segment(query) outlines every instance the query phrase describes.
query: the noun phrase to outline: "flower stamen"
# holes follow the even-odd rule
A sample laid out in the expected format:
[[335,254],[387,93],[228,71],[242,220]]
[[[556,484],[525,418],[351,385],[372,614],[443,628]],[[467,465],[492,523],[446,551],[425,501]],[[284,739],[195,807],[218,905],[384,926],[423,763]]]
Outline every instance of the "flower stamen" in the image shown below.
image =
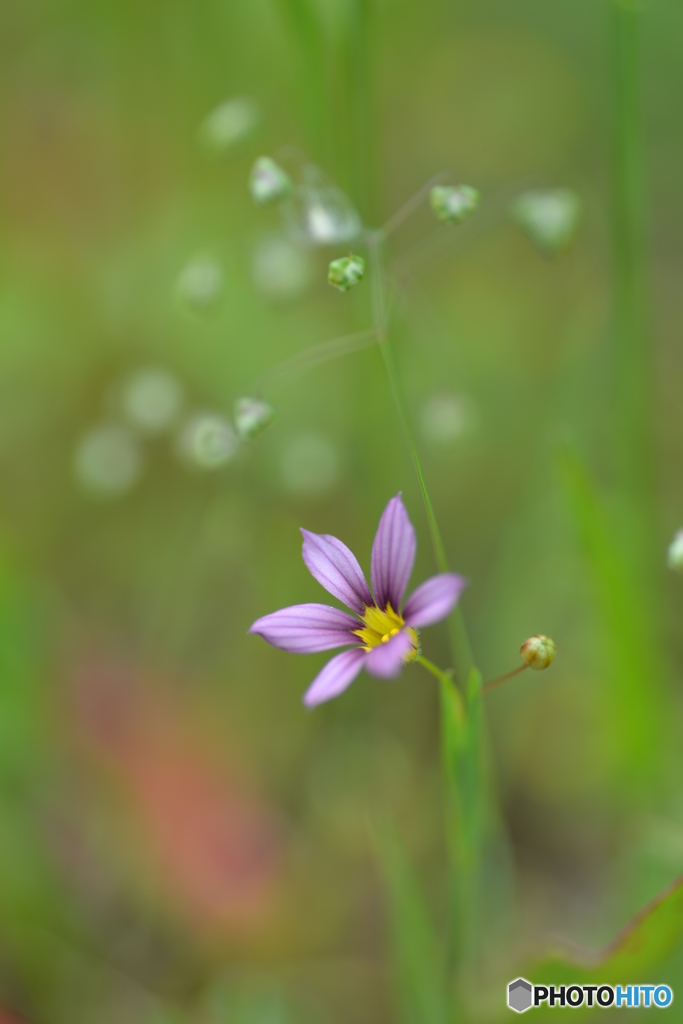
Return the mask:
[[353,632],[362,640],[364,648],[367,652],[380,645],[387,643],[394,637],[400,634],[404,629],[410,636],[412,643],[411,649],[404,657],[404,662],[409,662],[416,657],[418,649],[417,633],[410,627],[406,627],[404,619],[388,604],[384,610],[376,606],[367,606],[362,617],[363,627]]

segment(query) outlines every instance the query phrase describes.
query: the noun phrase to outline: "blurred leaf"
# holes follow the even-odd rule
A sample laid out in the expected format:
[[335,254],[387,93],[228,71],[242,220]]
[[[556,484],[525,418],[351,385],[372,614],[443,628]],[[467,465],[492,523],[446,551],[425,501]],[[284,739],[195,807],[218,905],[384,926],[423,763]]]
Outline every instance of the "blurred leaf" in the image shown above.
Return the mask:
[[326,41],[322,23],[317,8],[311,0],[279,0],[279,6],[292,38],[294,51],[294,68],[297,75],[301,104],[310,145],[318,158],[326,156],[329,131],[328,122]]
[[646,905],[605,949],[595,952],[579,948],[554,953],[531,971],[528,978],[535,983],[550,983],[559,984],[599,982],[609,984],[642,983],[651,981],[652,974],[683,941],[683,875]]
[[54,879],[39,815],[44,803],[47,780],[54,777],[54,766],[49,763],[51,753],[47,726],[48,710],[38,668],[37,621],[37,605],[20,571],[12,565],[4,550],[0,549],[0,732],[0,916],[6,943],[16,939],[19,948],[24,940],[18,932],[10,938],[7,931],[26,928],[27,923],[67,911],[67,904]]
[[385,884],[389,907],[394,972],[402,1020],[407,1024],[445,1024],[449,1019],[445,982],[442,967],[443,957],[430,915],[404,848],[396,832],[387,823],[374,830],[374,839]]
[[657,769],[657,751],[662,748],[663,720],[661,705],[662,669],[648,619],[647,603],[628,568],[627,560],[621,554],[618,530],[608,515],[585,466],[576,452],[566,448],[559,453],[558,464],[567,499],[591,573],[602,619],[599,629],[598,652],[604,656],[606,671],[612,687],[609,702],[610,715],[620,747],[618,752],[620,769],[639,787]]
[[446,812],[446,827],[451,865],[450,927],[456,941],[449,953],[462,965],[475,955],[479,913],[480,870],[483,826],[486,815],[487,801],[483,741],[482,683],[480,673],[473,668],[468,676],[464,701],[455,684],[443,682],[440,689],[441,698],[442,762],[447,791]]
[[274,984],[266,981],[246,983],[227,980],[220,980],[209,989],[204,998],[207,1017],[202,1016],[202,1021],[206,1020],[207,1024],[271,1024],[289,1024],[292,1018],[287,1008],[284,996]]
[[374,153],[376,141],[373,131],[373,88],[374,12],[371,0],[351,0],[346,4],[344,24],[340,39],[343,91],[343,102],[340,106],[341,128],[340,134],[345,144],[341,147],[340,158],[346,162],[346,174],[355,203],[359,206],[363,218],[367,219],[375,198],[374,191]]

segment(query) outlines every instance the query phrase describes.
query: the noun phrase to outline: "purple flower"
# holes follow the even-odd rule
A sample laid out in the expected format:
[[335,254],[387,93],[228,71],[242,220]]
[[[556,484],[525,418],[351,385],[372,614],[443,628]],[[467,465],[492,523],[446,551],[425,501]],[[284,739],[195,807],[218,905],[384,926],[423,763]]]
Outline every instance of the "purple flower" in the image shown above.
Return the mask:
[[351,647],[331,659],[314,680],[304,696],[304,703],[311,707],[336,697],[350,685],[363,668],[374,676],[388,678],[398,676],[404,663],[415,660],[419,652],[417,630],[442,620],[452,611],[466,584],[465,578],[450,572],[433,576],[415,589],[400,609],[414,563],[416,548],[415,532],[399,494],[388,503],[382,515],[373,544],[371,560],[371,580],[374,599],[356,557],[341,541],[331,535],[317,535],[302,529],[304,562],[315,579],[354,613],[315,603],[288,607],[256,620],[248,632],[261,635],[271,645],[293,653],[314,653],[345,646]]

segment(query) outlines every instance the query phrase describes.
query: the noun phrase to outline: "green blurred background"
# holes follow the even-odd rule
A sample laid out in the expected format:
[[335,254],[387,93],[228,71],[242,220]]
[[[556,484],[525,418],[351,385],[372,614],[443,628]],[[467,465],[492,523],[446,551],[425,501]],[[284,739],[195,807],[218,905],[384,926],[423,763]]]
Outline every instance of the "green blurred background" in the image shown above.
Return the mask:
[[[197,414],[226,417],[269,367],[317,343],[369,325],[369,288],[343,296],[325,284],[327,261],[346,250],[292,248],[277,212],[256,209],[246,185],[255,158],[292,144],[344,189],[369,225],[380,224],[433,174],[445,168],[482,191],[481,222],[456,229],[434,264],[410,275],[405,255],[436,227],[426,205],[391,243],[404,288],[392,329],[432,497],[453,568],[471,579],[462,607],[485,680],[516,667],[521,640],[540,631],[554,637],[560,654],[548,674],[528,673],[488,697],[490,745],[510,854],[495,875],[487,947],[491,976],[507,981],[546,931],[601,946],[683,866],[683,803],[680,796],[681,581],[665,570],[665,547],[683,520],[680,315],[681,7],[665,0],[644,2],[643,57],[650,303],[648,322],[653,365],[651,591],[615,613],[610,528],[590,531],[561,453],[576,452],[610,512],[610,337],[613,314],[611,231],[611,5],[605,0],[311,0],[165,0],[4,0],[0,14],[0,468],[0,999],[8,1022],[130,1024],[378,1024],[396,1020],[383,894],[368,829],[377,815],[389,815],[403,837],[438,920],[445,903],[436,690],[417,665],[390,683],[363,676],[341,699],[310,713],[299,698],[327,656],[292,657],[245,633],[253,619],[286,604],[325,599],[300,558],[299,526],[342,537],[366,567],[378,518],[388,498],[401,489],[420,538],[414,582],[435,570],[421,498],[377,352],[371,348],[274,383],[267,393],[278,417],[268,434],[235,450],[227,425],[214,468],[191,456]],[[579,236],[561,259],[545,262],[505,214],[505,198],[528,186],[573,187],[584,204]],[[167,431],[145,423],[133,387],[149,369],[173,410]],[[205,117],[234,96],[248,99],[231,143],[207,148]],[[617,652],[631,649],[642,625],[644,673],[625,684]],[[424,636],[425,655],[448,666],[447,631],[439,626]],[[656,980],[675,984],[683,972],[674,959]]]

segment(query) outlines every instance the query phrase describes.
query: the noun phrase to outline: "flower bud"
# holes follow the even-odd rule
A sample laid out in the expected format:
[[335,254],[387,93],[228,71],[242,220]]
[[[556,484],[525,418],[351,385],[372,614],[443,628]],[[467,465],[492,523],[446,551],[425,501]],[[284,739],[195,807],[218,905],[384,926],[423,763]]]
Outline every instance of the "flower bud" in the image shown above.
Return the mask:
[[672,570],[683,573],[683,530],[679,530],[675,535],[667,550],[667,566]]
[[265,206],[278,203],[287,197],[292,189],[292,183],[288,174],[270,157],[264,156],[257,159],[251,171],[249,185],[253,199],[258,205]]
[[510,211],[512,217],[540,252],[548,258],[552,258],[569,245],[575,233],[579,220],[581,204],[577,194],[569,189],[559,188],[545,191],[529,191],[518,197],[513,204]]
[[245,397],[237,400],[234,413],[234,422],[238,435],[243,439],[252,439],[259,435],[270,426],[275,416],[275,409],[262,399]]
[[536,670],[541,670],[547,668],[555,660],[556,649],[553,640],[547,636],[543,635],[536,635],[525,640],[520,649],[520,654],[526,665]]
[[445,223],[459,223],[476,210],[481,194],[475,189],[466,185],[458,186],[437,186],[431,189],[430,196],[430,203],[433,211],[439,220]]
[[358,255],[350,254],[351,255],[334,260],[329,264],[328,283],[342,292],[346,292],[361,281],[365,273],[365,260]]

